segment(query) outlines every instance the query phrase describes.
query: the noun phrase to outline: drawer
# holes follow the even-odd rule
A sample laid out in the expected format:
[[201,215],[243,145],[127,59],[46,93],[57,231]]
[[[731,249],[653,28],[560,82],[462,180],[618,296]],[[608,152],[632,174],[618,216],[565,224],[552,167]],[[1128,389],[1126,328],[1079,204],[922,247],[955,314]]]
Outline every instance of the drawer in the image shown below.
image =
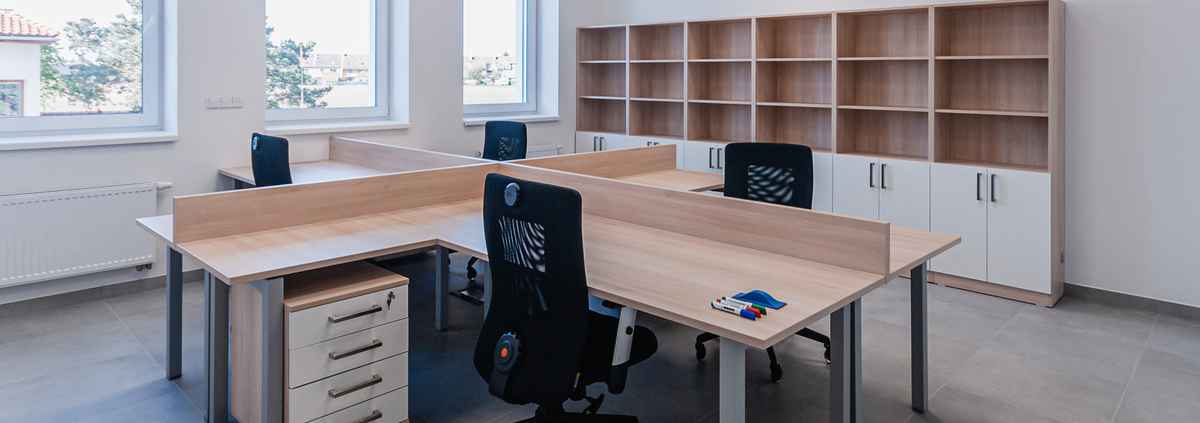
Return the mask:
[[[408,351],[408,330],[409,318],[396,321],[339,337],[295,350],[289,352],[289,368],[288,381],[289,387],[293,388],[370,363]],[[331,354],[341,353],[341,357],[335,359]]]
[[[408,385],[408,353],[404,353],[324,379],[288,391],[287,409],[289,422],[307,422],[363,402],[380,395]],[[377,377],[380,382],[355,390],[351,389],[356,385],[371,381]],[[337,391],[351,391],[335,397]]]
[[[327,340],[367,329],[372,327],[406,318],[408,301],[406,285],[350,298],[327,304],[294,312],[288,315],[288,349],[293,350]],[[388,304],[388,293],[395,293],[395,298]]]
[[[313,421],[310,423],[355,423],[368,421],[374,423],[396,423],[408,420],[408,388],[404,387],[350,407]],[[380,415],[376,419],[375,415]]]

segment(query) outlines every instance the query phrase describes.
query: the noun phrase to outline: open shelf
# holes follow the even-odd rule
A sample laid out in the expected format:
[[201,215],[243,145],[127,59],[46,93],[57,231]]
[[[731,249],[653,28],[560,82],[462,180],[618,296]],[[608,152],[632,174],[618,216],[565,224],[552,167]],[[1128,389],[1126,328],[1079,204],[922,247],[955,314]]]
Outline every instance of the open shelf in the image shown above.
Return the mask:
[[935,161],[1007,166],[1022,169],[1048,170],[1049,156],[1049,138],[1048,117],[998,116],[966,114],[946,114],[938,113],[935,117],[936,134],[935,147]]
[[1040,55],[985,55],[963,56],[941,56],[941,55],[934,57],[938,60],[1002,60],[1025,59],[1049,59],[1049,55],[1042,54]]
[[579,100],[577,115],[577,131],[593,132],[626,133],[626,100],[592,99],[584,98]]
[[684,60],[684,23],[671,24],[630,26],[630,60]]
[[1005,111],[1001,110],[971,109],[937,109],[934,111],[938,113],[955,114],[967,114],[986,115],[1009,116],[1038,117],[1048,117],[1050,113],[1046,112]]
[[751,101],[753,92],[751,71],[752,67],[752,62],[703,62],[703,63],[688,63],[688,98],[699,100],[744,101]]
[[838,105],[837,109],[858,110],[892,111],[917,112],[927,112],[929,108],[923,107],[913,107],[891,106],[866,106],[844,105]]
[[698,22],[688,23],[688,59],[752,59],[752,35],[750,18],[735,20]]
[[838,64],[838,105],[904,107],[929,107],[928,73],[929,69],[928,60],[913,60],[911,61],[852,61]]
[[609,60],[624,61],[626,57],[626,28],[622,26],[617,27],[581,28],[578,33],[578,61],[582,62],[602,60]]
[[681,62],[673,63],[631,63],[630,68],[630,91],[631,97],[650,98],[677,99],[681,100],[685,98],[684,73],[685,64]]
[[680,102],[630,101],[630,135],[682,138],[684,134],[684,104]]
[[756,54],[758,58],[832,58],[832,14],[770,18],[759,18],[757,24],[757,45]]
[[1021,59],[1017,60],[939,60],[936,65],[937,81],[935,91],[937,109],[983,110],[1044,113],[1049,111],[1049,61],[1045,59]]
[[692,140],[699,140],[729,142],[747,142],[751,140],[751,105],[693,103],[688,105],[688,138]]
[[832,62],[759,62],[757,66],[757,102],[806,103],[832,104],[833,100],[832,79]]
[[832,151],[832,109],[776,106],[766,106],[759,104],[757,109],[756,142],[763,142],[798,144],[809,146],[814,151]]
[[854,13],[838,13],[838,57],[926,57],[930,55],[929,47],[928,8]]
[[1024,3],[978,4],[974,5],[935,7],[935,50],[937,56],[992,56],[1015,55],[1047,55],[1049,51],[1049,6],[1045,1]]
[[854,110],[838,109],[836,153],[900,157],[908,159],[927,160],[929,136],[928,112],[863,110]]
[[579,96],[625,97],[626,65],[622,63],[581,63],[579,67],[578,82]]

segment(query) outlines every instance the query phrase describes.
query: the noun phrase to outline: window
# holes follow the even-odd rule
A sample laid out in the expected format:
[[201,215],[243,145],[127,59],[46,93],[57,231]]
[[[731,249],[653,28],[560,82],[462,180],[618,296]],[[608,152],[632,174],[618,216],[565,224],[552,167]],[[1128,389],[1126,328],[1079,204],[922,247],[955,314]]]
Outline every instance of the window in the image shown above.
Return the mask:
[[102,130],[144,130],[161,128],[161,103],[162,33],[161,0],[5,0],[0,7],[0,133],[19,135],[52,131],[62,133]]
[[463,0],[463,89],[464,115],[491,115],[536,112],[536,81],[536,45],[536,0]]
[[347,119],[388,117],[388,0],[350,0],[334,3],[312,0],[266,0],[266,93],[267,121],[309,121],[319,119]]

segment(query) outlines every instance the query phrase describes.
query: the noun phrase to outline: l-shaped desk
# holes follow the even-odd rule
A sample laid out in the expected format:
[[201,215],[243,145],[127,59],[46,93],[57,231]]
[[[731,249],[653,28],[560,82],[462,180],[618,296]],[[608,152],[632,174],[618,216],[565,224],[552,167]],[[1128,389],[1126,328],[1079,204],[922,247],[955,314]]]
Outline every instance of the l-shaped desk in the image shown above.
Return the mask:
[[[266,299],[281,298],[284,275],[394,253],[433,248],[438,251],[436,326],[447,325],[448,275],[443,259],[450,248],[487,261],[482,219],[482,180],[493,172],[577,189],[584,199],[584,238],[589,294],[720,336],[720,421],[745,422],[745,349],[768,347],[830,314],[832,347],[830,417],[833,422],[861,422],[861,297],[907,271],[911,277],[913,409],[923,411],[928,407],[925,262],[959,242],[958,237],[895,227],[879,222],[679,190],[712,188],[713,176],[675,170],[675,145],[660,146],[499,163],[474,160],[468,164],[326,182],[176,197],[175,215],[141,219],[138,223],[169,246],[167,377],[179,377],[180,260],[184,254],[206,270],[208,414],[211,422],[223,422],[226,412],[228,331],[228,298],[230,285],[254,282]],[[751,322],[709,309],[712,298],[760,288],[789,303],[766,319]],[[283,335],[267,331],[263,340],[263,386],[279,386],[264,391],[261,421],[281,421],[282,380],[270,359],[282,353],[272,339]],[[410,158],[433,153],[398,148],[399,154]]]

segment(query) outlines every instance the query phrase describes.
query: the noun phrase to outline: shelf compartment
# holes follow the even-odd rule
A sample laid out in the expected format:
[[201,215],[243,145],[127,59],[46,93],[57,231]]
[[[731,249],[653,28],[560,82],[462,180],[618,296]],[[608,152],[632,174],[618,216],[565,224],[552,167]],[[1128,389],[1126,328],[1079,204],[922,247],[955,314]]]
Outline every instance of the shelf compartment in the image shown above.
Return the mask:
[[630,60],[684,60],[684,23],[676,24],[630,26]]
[[945,7],[935,7],[935,22],[936,54],[940,56],[988,56],[1011,55],[1047,55],[1049,51],[1049,4],[1043,1],[1023,3],[988,4]]
[[702,100],[735,101],[752,101],[752,62],[701,62],[688,64],[688,98]]
[[757,110],[756,142],[799,144],[809,146],[814,151],[830,151],[832,147],[832,116],[833,110],[825,108],[792,107],[784,106],[764,106],[759,104]]
[[928,60],[911,60],[909,61],[853,61],[838,63],[838,105],[902,107],[929,107]]
[[927,112],[860,110],[838,109],[837,140],[836,145],[838,153],[886,156],[923,160],[928,160],[929,124]]
[[680,102],[630,101],[630,135],[659,137],[682,138],[684,134],[684,104]]
[[579,99],[577,117],[578,123],[577,131],[615,133],[622,134],[626,133],[626,100],[591,99]]
[[1044,59],[1017,59],[1013,60],[937,60],[936,108],[943,109],[982,110],[1045,113],[1049,111],[1049,61]]
[[688,139],[695,140],[737,142],[747,142],[751,140],[751,105],[744,105],[693,103],[688,105]]
[[673,62],[669,63],[631,63],[630,68],[630,89],[631,97],[647,98],[677,99],[681,100],[685,98],[684,71],[686,65],[682,62]]
[[936,134],[935,147],[935,162],[965,162],[1007,166],[1025,169],[1047,170],[1049,161],[1049,119],[1044,117],[1006,116],[937,113],[935,117]]
[[609,60],[624,61],[626,57],[626,29],[623,25],[613,27],[591,28],[580,28],[578,34],[578,61],[583,62],[588,61]]
[[832,62],[759,62],[757,66],[757,102],[806,103],[832,104],[833,98],[832,91]]
[[756,54],[758,58],[832,58],[832,14],[821,15],[767,18],[758,19],[757,27],[758,33]]
[[626,65],[622,62],[617,63],[580,63],[578,78],[579,96],[626,97]]
[[928,8],[856,13],[838,13],[838,57],[929,57]]
[[750,19],[741,19],[739,20],[696,22],[688,24],[688,59],[752,59],[752,35]]

